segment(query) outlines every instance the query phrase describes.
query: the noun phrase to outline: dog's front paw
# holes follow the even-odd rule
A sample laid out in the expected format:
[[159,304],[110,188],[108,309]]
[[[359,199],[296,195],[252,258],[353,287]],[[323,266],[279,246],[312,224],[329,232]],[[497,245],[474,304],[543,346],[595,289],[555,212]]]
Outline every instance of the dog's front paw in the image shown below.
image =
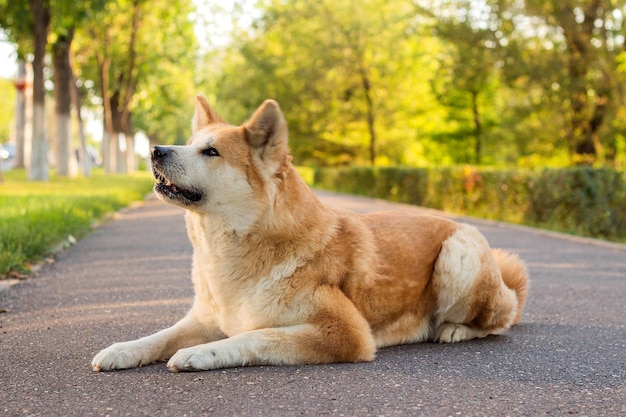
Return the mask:
[[194,346],[189,348],[181,349],[168,361],[167,366],[172,372],[190,371],[211,370],[241,365],[236,359],[233,353],[209,344]]
[[195,346],[190,348],[180,349],[175,355],[171,357],[166,366],[173,372],[203,370],[213,369],[212,365],[212,361],[207,355],[213,358],[216,356],[216,352],[208,352],[199,346]]
[[100,351],[93,359],[91,364],[94,371],[108,371],[112,370],[134,368],[147,363],[144,359],[142,350],[132,342],[125,342],[123,343],[116,343]]

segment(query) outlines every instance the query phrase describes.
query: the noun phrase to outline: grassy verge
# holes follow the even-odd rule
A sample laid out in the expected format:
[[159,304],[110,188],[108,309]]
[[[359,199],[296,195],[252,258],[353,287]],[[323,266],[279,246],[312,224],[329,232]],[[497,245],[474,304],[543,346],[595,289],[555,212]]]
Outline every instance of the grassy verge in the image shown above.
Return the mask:
[[22,169],[3,173],[4,182],[0,184],[0,278],[5,277],[12,271],[24,272],[28,270],[28,265],[42,258],[54,247],[71,237],[79,238],[85,235],[97,221],[107,214],[115,211],[135,201],[142,200],[149,191],[153,183],[149,174],[145,172],[128,175],[105,175],[96,169],[90,178],[69,179],[52,177],[49,182],[30,182],[26,180],[26,174]]

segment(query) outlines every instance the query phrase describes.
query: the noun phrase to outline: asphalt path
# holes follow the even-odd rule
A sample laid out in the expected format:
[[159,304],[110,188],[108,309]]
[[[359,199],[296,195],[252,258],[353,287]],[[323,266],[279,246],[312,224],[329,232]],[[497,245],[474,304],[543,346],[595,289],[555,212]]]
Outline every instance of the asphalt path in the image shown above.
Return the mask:
[[[138,338],[171,325],[185,314],[191,303],[190,261],[191,249],[186,236],[181,210],[151,199],[140,206],[124,210],[69,250],[59,254],[55,263],[42,268],[37,276],[0,292],[0,392],[0,416],[482,416],[626,416],[626,246],[539,232],[526,228],[469,219],[459,219],[477,225],[494,246],[513,250],[527,261],[531,277],[531,290],[522,323],[504,335],[455,344],[422,343],[381,349],[372,363],[273,367],[248,367],[197,373],[170,373],[162,363],[131,370],[102,373],[93,372],[89,363],[95,353],[114,342]],[[420,212],[425,209],[342,195],[319,193],[325,202],[363,212],[390,208]]]

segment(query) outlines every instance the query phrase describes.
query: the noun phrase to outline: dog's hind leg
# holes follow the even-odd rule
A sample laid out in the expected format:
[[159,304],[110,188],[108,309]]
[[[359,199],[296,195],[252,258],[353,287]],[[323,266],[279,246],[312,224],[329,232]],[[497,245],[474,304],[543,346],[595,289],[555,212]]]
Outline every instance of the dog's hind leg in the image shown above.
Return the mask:
[[490,334],[500,334],[513,324],[517,311],[517,298],[514,291],[507,287],[486,240],[473,226],[463,225],[444,242],[434,268],[432,284],[437,298],[437,309],[435,313],[434,340],[448,343],[484,337]]
[[179,350],[170,360],[167,366],[173,371],[207,370],[250,365],[283,365],[370,361],[374,359],[376,347],[368,324],[350,301],[336,288],[317,288],[315,298],[324,300],[323,304],[306,323],[282,327],[261,329],[244,332],[227,339]]
[[94,371],[106,371],[118,369],[125,369],[137,367],[155,362],[167,360],[177,351],[182,348],[199,344],[225,337],[216,327],[212,329],[200,323],[191,312],[173,326],[146,337],[131,341],[116,343],[101,351],[94,357],[91,363]]

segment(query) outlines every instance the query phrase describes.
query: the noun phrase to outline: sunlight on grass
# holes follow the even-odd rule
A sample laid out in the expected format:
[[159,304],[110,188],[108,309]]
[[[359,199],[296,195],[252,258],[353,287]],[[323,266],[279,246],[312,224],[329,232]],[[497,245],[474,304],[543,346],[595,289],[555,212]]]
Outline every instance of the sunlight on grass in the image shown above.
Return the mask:
[[143,172],[127,175],[104,175],[100,170],[95,170],[90,178],[69,179],[53,177],[47,182],[30,182],[26,180],[25,170],[16,170],[3,173],[5,183],[0,183],[0,278],[12,271],[26,271],[29,263],[41,258],[55,246],[67,239],[70,235],[79,238],[85,235],[97,221],[107,214],[115,211],[135,201],[142,200],[150,190],[153,182],[149,173]]

